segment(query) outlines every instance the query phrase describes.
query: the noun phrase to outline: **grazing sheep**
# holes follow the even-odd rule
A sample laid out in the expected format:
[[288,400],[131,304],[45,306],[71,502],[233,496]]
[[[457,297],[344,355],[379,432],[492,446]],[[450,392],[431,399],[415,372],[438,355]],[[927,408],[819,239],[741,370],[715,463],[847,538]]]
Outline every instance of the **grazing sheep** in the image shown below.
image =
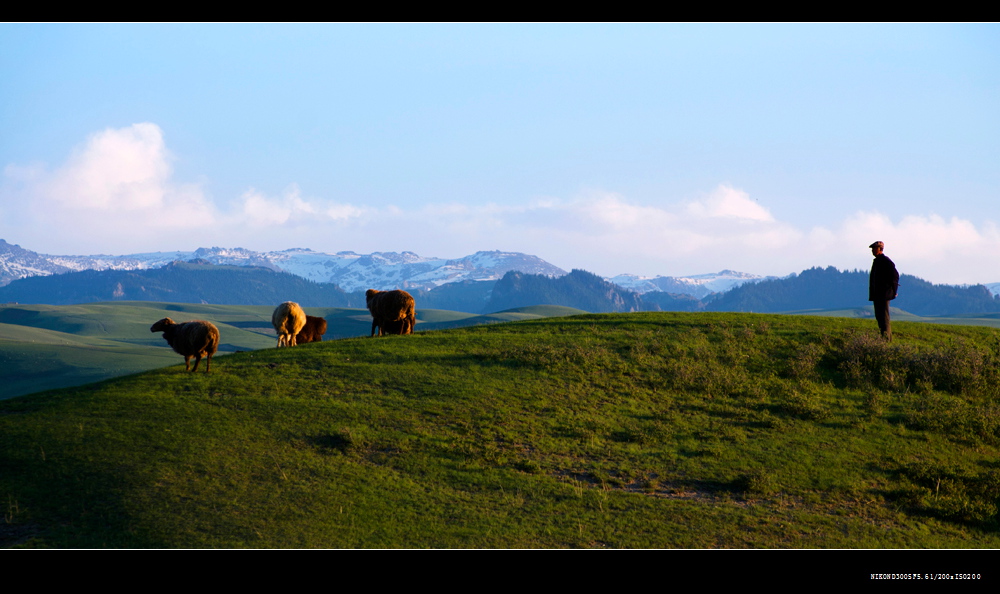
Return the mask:
[[389,333],[402,335],[412,334],[415,324],[415,301],[409,293],[401,290],[381,291],[370,289],[366,293],[366,302],[373,319],[371,336],[375,336],[377,326],[379,336]]
[[412,333],[412,326],[409,320],[398,320],[390,322],[385,322],[379,326],[379,335],[400,335]]
[[206,374],[210,369],[211,358],[217,350],[220,339],[219,331],[212,323],[202,320],[196,320],[178,324],[168,317],[160,320],[152,325],[150,329],[151,332],[163,332],[164,337],[173,350],[185,358],[185,369],[189,370],[189,362],[192,357],[197,358],[192,372],[196,371],[202,358],[206,356]]
[[311,342],[318,342],[322,341],[322,336],[327,330],[327,322],[324,318],[311,316],[307,315],[305,325],[302,329],[296,336],[296,344],[300,345]]
[[276,308],[272,316],[272,323],[278,335],[278,347],[296,345],[296,336],[306,324],[306,315],[303,310],[297,303],[288,301],[283,303]]

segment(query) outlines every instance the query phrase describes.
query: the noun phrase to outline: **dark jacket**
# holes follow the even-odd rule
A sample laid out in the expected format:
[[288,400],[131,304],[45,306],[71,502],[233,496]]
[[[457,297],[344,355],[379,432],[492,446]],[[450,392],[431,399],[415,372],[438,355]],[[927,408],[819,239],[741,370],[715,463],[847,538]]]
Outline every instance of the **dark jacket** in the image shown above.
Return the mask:
[[874,259],[870,275],[869,292],[869,301],[888,301],[896,298],[899,284],[899,275],[894,264],[885,254],[880,254]]

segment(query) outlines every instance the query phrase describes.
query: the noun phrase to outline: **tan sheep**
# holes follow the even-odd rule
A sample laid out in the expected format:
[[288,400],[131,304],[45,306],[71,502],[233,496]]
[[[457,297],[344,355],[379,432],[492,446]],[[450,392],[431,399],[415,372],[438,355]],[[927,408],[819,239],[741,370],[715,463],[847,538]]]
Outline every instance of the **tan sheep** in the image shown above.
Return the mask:
[[306,324],[306,315],[302,308],[296,303],[288,301],[283,303],[276,308],[272,316],[272,323],[278,335],[278,347],[296,345],[296,336]]
[[412,334],[416,322],[415,317],[415,302],[413,298],[408,292],[400,290],[384,291],[369,289],[366,293],[366,304],[373,318],[371,337],[375,336],[377,327],[379,336],[389,333],[403,335]]
[[196,371],[202,358],[206,356],[206,374],[210,369],[211,358],[217,350],[220,339],[219,331],[212,323],[202,320],[196,320],[178,324],[170,318],[164,318],[153,324],[150,329],[151,332],[163,332],[164,337],[175,352],[184,356],[186,370],[189,370],[189,362],[192,357],[197,358],[192,372]]

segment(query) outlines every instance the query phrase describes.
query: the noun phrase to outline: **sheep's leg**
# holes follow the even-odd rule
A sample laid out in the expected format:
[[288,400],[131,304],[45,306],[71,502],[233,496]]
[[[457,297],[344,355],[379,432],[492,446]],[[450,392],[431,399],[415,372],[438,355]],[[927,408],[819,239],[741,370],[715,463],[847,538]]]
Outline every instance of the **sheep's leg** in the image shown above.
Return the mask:
[[[378,321],[373,319],[371,330],[371,337],[374,337],[376,334],[376,327],[378,326],[377,322]],[[381,327],[379,327],[379,336],[383,335],[382,334],[381,331]]]
[[208,354],[206,360],[206,373],[208,373],[210,369],[210,365],[212,356],[212,354]]
[[185,370],[188,371],[189,371],[189,363],[191,356],[189,355],[185,355]]
[[192,373],[197,371],[199,365],[202,357],[201,354],[198,354],[195,359],[195,364]]

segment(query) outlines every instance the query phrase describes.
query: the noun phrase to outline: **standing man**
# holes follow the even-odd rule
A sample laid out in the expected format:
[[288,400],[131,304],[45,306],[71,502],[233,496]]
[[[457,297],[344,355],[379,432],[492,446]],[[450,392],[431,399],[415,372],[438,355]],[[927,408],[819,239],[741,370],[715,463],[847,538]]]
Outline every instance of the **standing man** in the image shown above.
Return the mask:
[[899,282],[899,275],[893,262],[883,254],[884,245],[883,241],[877,241],[870,245],[874,259],[870,274],[869,295],[869,301],[873,301],[875,314],[882,336],[888,341],[892,339],[889,309],[889,301],[896,298]]

